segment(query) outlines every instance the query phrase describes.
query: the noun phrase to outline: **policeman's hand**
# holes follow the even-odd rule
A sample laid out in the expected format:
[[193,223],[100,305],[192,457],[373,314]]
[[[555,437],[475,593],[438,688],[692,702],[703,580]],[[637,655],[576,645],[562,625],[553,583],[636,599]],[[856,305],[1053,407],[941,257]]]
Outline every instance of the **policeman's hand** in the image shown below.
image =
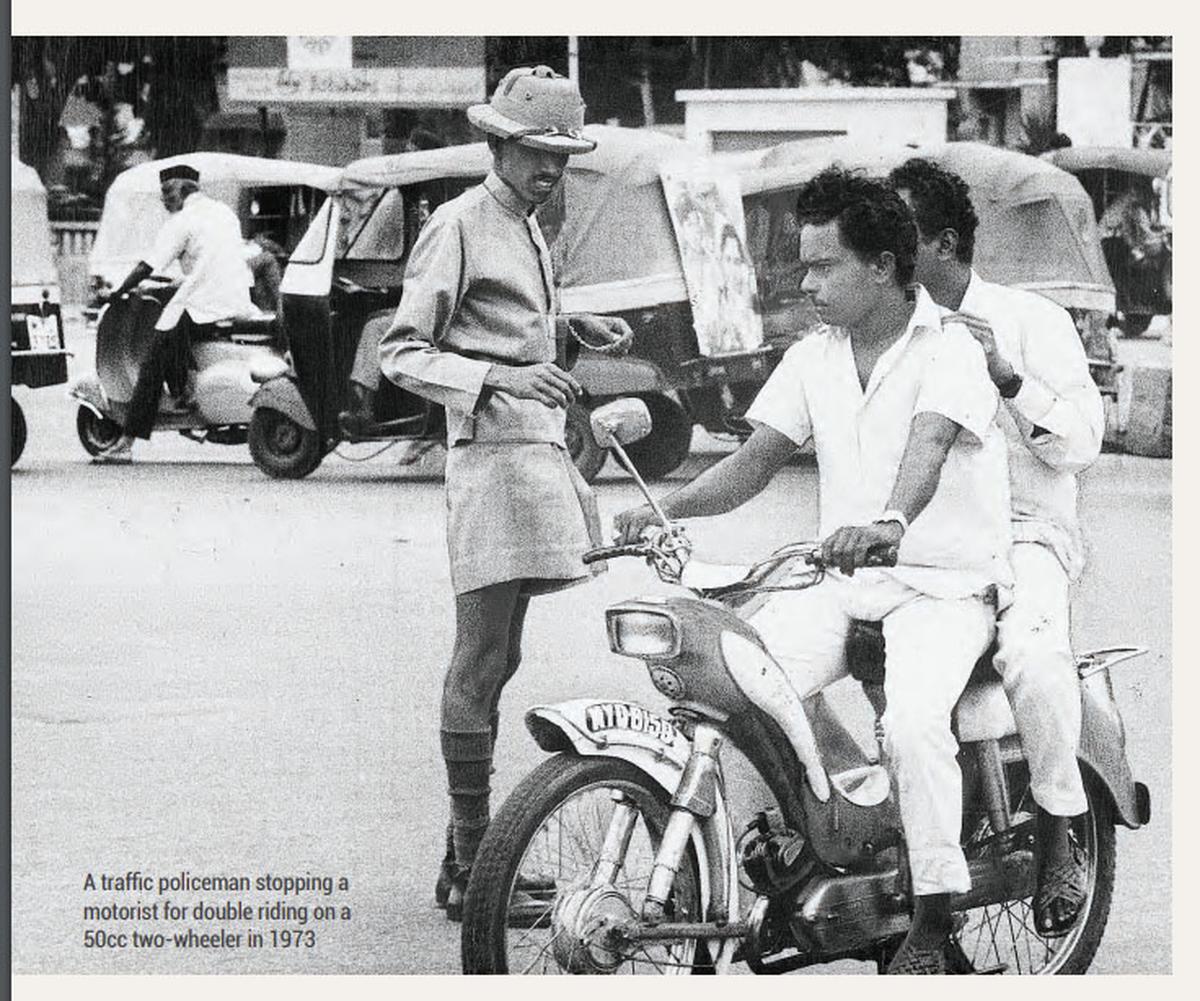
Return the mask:
[[592,349],[606,354],[623,355],[628,353],[634,336],[632,328],[624,319],[614,316],[582,313],[572,314],[567,318],[571,328],[582,343]]
[[520,398],[535,400],[550,408],[558,407],[565,408],[571,404],[582,391],[580,384],[569,374],[550,361],[527,366],[509,366],[501,364],[492,365],[483,383]]
[[1015,372],[1011,364],[1001,354],[997,345],[994,332],[986,319],[970,312],[958,311],[949,314],[946,319],[961,322],[968,330],[980,345],[984,352],[989,375],[994,384],[998,386],[1011,380]]
[[626,545],[638,542],[642,533],[647,527],[659,524],[658,517],[649,505],[642,506],[621,512],[614,519],[614,542],[618,545]]
[[826,565],[834,567],[847,575],[853,575],[854,569],[870,565],[894,565],[897,551],[905,529],[896,521],[887,521],[861,526],[848,526],[840,528],[822,542],[821,555]]

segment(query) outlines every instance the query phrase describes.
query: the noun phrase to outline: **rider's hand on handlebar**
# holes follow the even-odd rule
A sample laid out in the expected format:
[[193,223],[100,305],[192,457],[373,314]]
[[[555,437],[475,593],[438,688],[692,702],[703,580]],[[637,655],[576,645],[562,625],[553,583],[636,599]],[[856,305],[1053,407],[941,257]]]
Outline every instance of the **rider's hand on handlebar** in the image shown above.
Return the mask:
[[642,533],[647,527],[659,524],[658,517],[649,505],[642,506],[621,512],[614,519],[614,542],[619,545],[627,545],[636,543],[640,540]]
[[570,315],[567,319],[570,326],[577,339],[590,348],[602,353],[621,355],[628,353],[634,336],[632,328],[622,317],[583,313]]
[[536,400],[549,408],[569,406],[583,390],[580,384],[569,374],[550,362],[524,366],[492,365],[483,383],[520,398]]
[[897,521],[884,521],[861,526],[847,526],[840,528],[822,542],[821,556],[827,566],[835,567],[845,574],[852,575],[855,569],[868,566],[895,565],[897,549],[905,530]]

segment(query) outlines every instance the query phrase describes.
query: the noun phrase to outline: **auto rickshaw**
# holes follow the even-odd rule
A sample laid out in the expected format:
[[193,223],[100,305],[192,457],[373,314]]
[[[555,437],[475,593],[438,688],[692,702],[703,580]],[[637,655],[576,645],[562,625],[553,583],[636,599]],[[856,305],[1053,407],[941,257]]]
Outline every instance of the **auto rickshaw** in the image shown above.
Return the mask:
[[[202,192],[226,204],[238,214],[246,240],[258,238],[280,249],[285,258],[299,241],[341,172],[338,167],[212,152],[197,152],[134,165],[117,176],[106,194],[103,212],[89,260],[90,310],[94,313],[99,309],[98,291],[118,285],[150,249],[168,214],[161,203],[159,170],[185,162],[200,171]],[[179,277],[177,264],[166,277]]]
[[1116,290],[1116,317],[1123,334],[1134,338],[1144,333],[1155,315],[1169,315],[1172,311],[1172,228],[1170,208],[1172,155],[1170,150],[1103,147],[1069,147],[1042,154],[1047,161],[1076,176],[1092,200],[1104,256]]
[[803,275],[797,266],[799,227],[795,218],[795,194],[799,186],[832,163],[882,176],[912,156],[926,157],[961,176],[968,185],[979,222],[975,240],[974,267],[986,280],[1038,292],[1068,309],[1080,330],[1093,376],[1102,392],[1115,397],[1117,366],[1107,343],[1091,333],[1115,307],[1116,295],[1103,256],[1091,201],[1078,180],[1044,160],[983,144],[961,142],[922,146],[868,147],[842,138],[789,142],[765,151],[740,170],[751,252],[758,277],[767,339],[781,348],[815,324],[818,318],[799,289]]
[[[704,353],[697,335],[688,285],[663,176],[667,169],[697,182],[717,166],[677,139],[651,131],[592,125],[585,131],[599,143],[595,152],[571,159],[555,202],[538,211],[551,249],[563,312],[610,313],[624,317],[636,331],[632,355],[619,359],[582,349],[574,373],[586,391],[567,415],[567,443],[581,472],[590,480],[606,457],[592,438],[588,409],[617,396],[640,395],[651,411],[654,433],[632,447],[634,460],[645,475],[664,476],[687,458],[695,421],[726,432],[738,407],[744,409],[769,370],[769,348]],[[275,477],[302,477],[315,469],[329,449],[345,439],[336,418],[348,399],[350,369],[364,328],[386,327],[400,297],[405,262],[425,218],[439,205],[483,180],[492,162],[486,144],[480,143],[362,160],[346,167],[336,196],[323,206],[292,258],[283,280],[284,315],[294,370],[265,382],[256,397],[250,432],[251,453],[259,467]],[[376,434],[355,440],[437,440],[445,434],[441,410],[384,381],[375,400]]]
[[[36,388],[65,383],[68,377],[67,358],[61,313],[59,279],[52,249],[52,239],[48,221],[46,192],[36,171],[13,157],[11,171],[11,338],[12,384]],[[14,397],[12,401],[12,441],[11,464],[15,464],[21,455],[27,439],[27,424],[23,409]]]

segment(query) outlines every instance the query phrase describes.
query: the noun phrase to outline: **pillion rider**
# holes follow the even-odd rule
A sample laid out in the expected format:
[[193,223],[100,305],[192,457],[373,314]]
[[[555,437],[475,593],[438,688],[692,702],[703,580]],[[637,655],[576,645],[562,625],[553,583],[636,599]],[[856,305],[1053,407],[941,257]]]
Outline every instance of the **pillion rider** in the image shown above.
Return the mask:
[[928,160],[915,157],[893,171],[888,179],[914,211],[919,233],[915,276],[935,301],[967,325],[984,350],[989,376],[1003,400],[996,417],[1007,445],[1014,538],[1011,560],[1015,581],[1013,601],[998,619],[998,647],[993,662],[1008,695],[1029,766],[1031,792],[1037,807],[1038,883],[1032,907],[1038,935],[1059,937],[1071,929],[1086,900],[1087,873],[1070,840],[1070,820],[1088,809],[1077,758],[1081,721],[1081,696],[1069,635],[1069,587],[1083,569],[1084,553],[1076,512],[1076,476],[1099,456],[1104,427],[1103,405],[1072,319],[1064,309],[1039,294],[986,282],[972,268],[977,217],[964,180]]
[[[713,515],[733,510],[762,491],[800,445],[813,440],[819,469],[821,551],[832,570],[819,586],[776,594],[750,620],[801,696],[807,697],[846,673],[845,644],[852,619],[881,620],[887,647],[885,745],[896,784],[915,900],[911,930],[888,968],[888,973],[945,973],[952,918],[949,898],[971,885],[960,843],[961,777],[949,718],[977,660],[992,640],[996,600],[1008,584],[1009,515],[1003,442],[994,422],[997,400],[980,348],[962,325],[943,324],[941,311],[922,289],[910,287],[918,237],[912,215],[896,193],[880,182],[831,168],[802,187],[798,197],[801,263],[808,268],[801,288],[812,297],[824,325],[790,348],[746,414],[755,430],[741,448],[665,499],[661,506],[671,519]],[[656,517],[647,506],[617,515],[618,540],[632,542]],[[892,549],[898,554],[895,567],[862,569],[871,553]]]

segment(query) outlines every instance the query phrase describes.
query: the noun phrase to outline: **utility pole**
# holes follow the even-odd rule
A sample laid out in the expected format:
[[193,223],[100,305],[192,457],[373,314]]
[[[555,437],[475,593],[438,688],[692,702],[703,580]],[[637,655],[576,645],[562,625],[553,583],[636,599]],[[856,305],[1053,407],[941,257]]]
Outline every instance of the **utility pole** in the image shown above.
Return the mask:
[[579,81],[579,37],[572,35],[568,37],[568,77],[578,85]]

